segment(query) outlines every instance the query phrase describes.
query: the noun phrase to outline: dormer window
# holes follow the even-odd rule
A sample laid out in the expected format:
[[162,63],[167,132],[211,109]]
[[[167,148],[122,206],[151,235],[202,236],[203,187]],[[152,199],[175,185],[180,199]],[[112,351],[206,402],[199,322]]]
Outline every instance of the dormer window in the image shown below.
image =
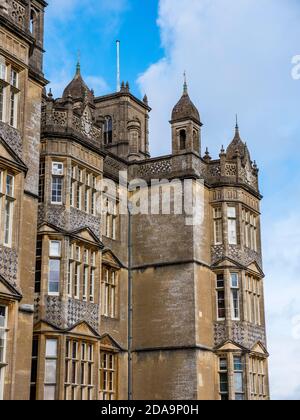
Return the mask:
[[181,151],[186,150],[186,138],[187,140],[186,130],[182,129],[182,131],[181,129],[179,135],[180,145],[180,149]]
[[105,119],[104,130],[104,143],[105,145],[112,144],[113,138],[113,125],[112,118],[109,116],[108,115]]

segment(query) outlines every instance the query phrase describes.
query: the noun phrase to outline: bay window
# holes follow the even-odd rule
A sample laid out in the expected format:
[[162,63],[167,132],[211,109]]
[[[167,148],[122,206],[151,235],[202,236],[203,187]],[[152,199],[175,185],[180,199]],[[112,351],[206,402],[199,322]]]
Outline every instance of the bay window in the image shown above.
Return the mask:
[[68,271],[67,292],[68,296],[78,300],[82,298],[83,301],[89,301],[94,304],[95,275],[96,271],[96,251],[89,249],[75,243],[70,244],[69,253]]
[[228,222],[228,241],[229,245],[237,245],[238,241],[237,240],[237,214],[236,207],[234,206],[228,206],[227,210]]
[[11,78],[10,85],[11,83],[10,92],[10,125],[14,127],[17,127],[17,119],[18,99],[19,92],[18,89],[18,72],[14,69],[12,67],[11,72]]
[[49,295],[59,295],[60,289],[60,282],[61,260],[61,242],[59,241],[50,241],[49,264],[49,270],[48,291]]
[[36,400],[37,383],[38,371],[38,366],[39,346],[39,339],[36,337],[33,338],[32,351],[32,364],[31,371],[30,392],[30,400]]
[[52,162],[52,180],[51,199],[51,203],[54,204],[62,204],[62,198],[63,182],[64,168],[63,163],[56,162]]
[[56,400],[56,396],[57,374],[57,369],[58,347],[58,339],[46,339],[45,365],[45,369],[44,390],[44,400]]
[[243,234],[244,232],[244,245],[248,248],[252,249],[252,250],[257,252],[258,248],[257,242],[257,215],[252,212],[246,209],[243,209],[242,212]]
[[7,307],[3,305],[0,305],[0,400],[3,400],[4,386],[5,376],[6,358],[6,354],[7,332]]
[[4,122],[5,120],[5,109],[6,105],[5,101],[6,97],[6,91],[4,86],[3,86],[0,81],[0,122]]
[[223,242],[223,229],[222,212],[222,208],[220,207],[216,208],[215,207],[213,211],[214,215],[214,244],[217,245],[221,245]]
[[235,400],[243,400],[245,399],[244,392],[244,365],[243,358],[239,356],[234,356],[234,382]]
[[87,342],[68,339],[66,345],[65,370],[65,400],[94,400],[94,348],[93,344]]
[[104,236],[110,239],[115,240],[117,239],[118,216],[118,204],[115,199],[112,199],[108,197],[104,197],[103,216],[103,218]]
[[229,400],[229,385],[228,368],[228,364],[227,357],[221,357],[219,360],[219,386],[220,396],[222,401],[226,401]]
[[10,124],[13,127],[17,128],[18,118],[19,87],[19,74],[18,70],[11,66],[11,65],[4,57],[0,56],[0,121]]
[[96,213],[96,204],[97,182],[97,176],[94,175],[86,170],[74,165],[72,168],[72,172],[70,184],[70,206],[76,208],[85,212],[85,213],[95,215]]
[[245,367],[245,363],[244,356],[240,354],[230,353],[226,353],[228,354],[220,355],[218,359],[219,367],[218,374],[219,372],[219,391],[221,400],[227,401],[232,399],[237,401],[246,400],[246,386]]
[[12,245],[13,214],[15,198],[14,197],[15,183],[15,179],[14,175],[5,170],[0,168],[0,241],[7,247],[11,247]]
[[226,316],[225,301],[225,285],[224,274],[218,274],[217,277],[217,319],[220,320],[225,320]]
[[245,278],[245,286],[244,286],[246,298],[245,317],[247,321],[256,325],[260,326],[262,322],[261,309],[261,280],[257,279],[250,275],[246,275]]
[[232,314],[232,320],[240,320],[240,300],[239,279],[239,275],[236,273],[231,273],[231,294]]
[[117,298],[116,288],[117,288],[117,271],[111,268],[105,267],[103,268],[102,285],[102,315],[111,318],[116,318],[117,314],[116,298]]
[[267,375],[266,368],[266,360],[262,358],[252,357],[250,359],[250,372],[251,400],[264,400],[268,399],[267,391],[266,376]]
[[100,356],[100,396],[101,400],[117,400],[117,357],[114,353],[103,351],[101,351]]

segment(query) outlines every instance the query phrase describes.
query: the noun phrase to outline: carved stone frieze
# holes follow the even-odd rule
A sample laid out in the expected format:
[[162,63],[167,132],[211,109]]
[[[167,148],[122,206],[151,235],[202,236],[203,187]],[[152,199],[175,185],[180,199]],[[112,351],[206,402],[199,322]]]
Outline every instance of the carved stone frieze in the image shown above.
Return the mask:
[[172,164],[171,160],[162,160],[154,162],[153,162],[140,165],[137,174],[137,176],[142,177],[153,176],[153,175],[170,173],[172,170]]

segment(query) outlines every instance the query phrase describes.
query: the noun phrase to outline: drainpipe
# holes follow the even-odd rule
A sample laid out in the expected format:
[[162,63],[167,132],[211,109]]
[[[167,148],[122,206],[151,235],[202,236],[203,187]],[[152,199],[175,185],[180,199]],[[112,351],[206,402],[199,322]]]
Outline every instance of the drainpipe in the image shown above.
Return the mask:
[[132,205],[129,201],[128,206],[128,400],[131,401],[133,400],[133,392],[132,387],[133,383],[132,356],[132,339],[133,341],[132,333],[133,331],[132,326],[133,310],[132,287]]

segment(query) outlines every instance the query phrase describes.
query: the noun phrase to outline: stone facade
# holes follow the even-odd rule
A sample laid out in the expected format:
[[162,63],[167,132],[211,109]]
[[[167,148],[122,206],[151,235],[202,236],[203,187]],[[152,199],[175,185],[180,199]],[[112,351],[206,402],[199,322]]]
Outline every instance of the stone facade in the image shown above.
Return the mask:
[[[6,0],[0,2],[0,63],[1,67],[0,88],[4,94],[1,104],[0,139],[1,204],[0,209],[0,293],[1,327],[6,327],[6,331],[1,330],[1,341],[6,347],[6,353],[1,351],[0,370],[0,399],[28,400],[30,393],[31,360],[34,300],[33,290],[34,278],[38,195],[38,179],[42,92],[46,82],[43,75],[42,61],[43,51],[43,23],[45,2],[38,0],[27,1],[19,0]],[[14,107],[12,101],[12,97],[15,102]],[[33,22],[33,9],[35,14]]]
[[[171,135],[172,153],[168,156],[151,158],[149,151],[149,105],[146,95],[142,101],[131,94],[129,84],[122,83],[120,92],[99,97],[84,83],[79,62],[74,77],[60,98],[54,98],[51,92],[41,94],[45,82],[42,75],[43,1],[24,2],[20,0],[0,3],[0,55],[16,56],[23,65],[19,86],[25,124],[11,127],[12,119],[0,124],[0,168],[15,175],[16,197],[4,197],[14,203],[14,226],[9,247],[0,242],[0,306],[7,308],[8,354],[12,355],[0,369],[5,373],[5,385],[2,389],[4,399],[61,400],[111,400],[115,399],[188,400],[268,400],[269,394],[263,283],[264,279],[261,244],[259,170],[240,134],[238,124],[227,150],[222,147],[218,160],[213,160],[207,150],[203,155],[201,141],[202,122],[199,111],[191,101],[185,80],[183,93],[171,116]],[[152,181],[163,180],[167,183],[177,181],[177,186],[189,185],[192,199],[201,198],[202,217],[197,221],[187,211],[164,214],[160,211],[128,214],[127,204],[121,211],[124,196],[133,205],[138,182],[139,203],[146,202],[146,211],[161,198],[174,209],[178,202],[187,198],[187,190],[168,192],[159,187],[149,202],[148,188]],[[115,190],[104,187],[120,180],[120,172],[122,181]],[[15,162],[7,171],[5,161]],[[132,374],[132,384],[128,378],[129,368]],[[18,328],[26,333],[18,335]]]

